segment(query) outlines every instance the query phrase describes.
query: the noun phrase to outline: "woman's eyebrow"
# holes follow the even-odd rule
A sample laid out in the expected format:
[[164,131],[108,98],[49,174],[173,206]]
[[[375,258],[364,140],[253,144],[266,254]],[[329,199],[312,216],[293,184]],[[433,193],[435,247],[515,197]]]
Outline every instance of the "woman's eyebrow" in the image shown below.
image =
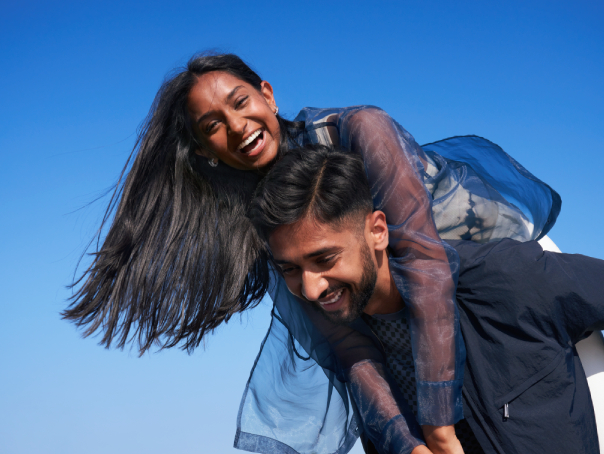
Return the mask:
[[[227,103],[232,99],[240,88],[244,88],[243,84],[238,86],[237,86],[229,93],[225,99]],[[202,115],[196,122],[198,125],[204,120],[208,117],[216,113],[216,111],[215,110],[211,110]]]
[[198,125],[203,122],[206,118],[215,114],[216,112],[215,110],[211,110],[202,115],[196,122]]
[[236,93],[240,88],[243,88],[243,85],[238,85],[240,86],[237,86],[228,94],[226,98],[225,97],[226,102],[229,102]]

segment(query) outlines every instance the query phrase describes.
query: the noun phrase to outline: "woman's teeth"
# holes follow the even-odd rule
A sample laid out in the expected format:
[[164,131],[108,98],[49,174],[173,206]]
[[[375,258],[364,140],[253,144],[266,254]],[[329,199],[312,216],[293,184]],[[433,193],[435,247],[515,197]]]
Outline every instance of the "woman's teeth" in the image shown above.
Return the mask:
[[319,303],[322,305],[332,304],[334,303],[340,298],[342,294],[344,289],[342,287],[334,296],[334,297],[327,301],[323,301]]
[[244,141],[238,146],[237,150],[239,151],[251,143],[262,133],[262,129],[258,129],[260,130],[257,130],[253,133]]

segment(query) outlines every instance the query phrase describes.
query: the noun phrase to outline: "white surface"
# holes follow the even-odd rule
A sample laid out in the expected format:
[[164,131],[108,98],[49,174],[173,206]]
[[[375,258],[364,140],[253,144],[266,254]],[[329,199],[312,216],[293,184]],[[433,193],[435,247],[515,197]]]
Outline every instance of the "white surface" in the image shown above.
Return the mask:
[[[591,336],[575,344],[585,371],[593,403],[598,431],[599,434],[604,434],[604,341],[601,332],[594,332]],[[600,451],[604,452],[604,437],[600,437]]]

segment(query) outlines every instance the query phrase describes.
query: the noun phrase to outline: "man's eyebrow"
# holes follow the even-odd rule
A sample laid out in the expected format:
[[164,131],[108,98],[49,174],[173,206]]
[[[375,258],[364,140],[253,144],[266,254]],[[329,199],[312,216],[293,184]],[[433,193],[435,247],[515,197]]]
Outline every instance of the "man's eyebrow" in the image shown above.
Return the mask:
[[[238,86],[236,87],[227,95],[226,99],[225,97],[226,102],[230,102],[230,101],[235,95],[240,88],[244,88],[243,84]],[[215,110],[211,110],[202,115],[196,122],[198,125],[203,122],[206,118],[216,113],[216,111]]]
[[333,246],[331,247],[327,247],[317,250],[305,255],[304,258],[307,259],[312,258],[323,255],[324,254],[336,252],[340,250],[340,248],[338,247]]
[[[338,252],[341,248],[333,246],[335,247],[326,247],[309,253],[303,256],[304,259],[314,258],[315,257],[320,256],[324,254]],[[281,265],[284,264],[289,264],[292,262],[285,260],[280,260],[273,257],[273,261],[277,264]]]

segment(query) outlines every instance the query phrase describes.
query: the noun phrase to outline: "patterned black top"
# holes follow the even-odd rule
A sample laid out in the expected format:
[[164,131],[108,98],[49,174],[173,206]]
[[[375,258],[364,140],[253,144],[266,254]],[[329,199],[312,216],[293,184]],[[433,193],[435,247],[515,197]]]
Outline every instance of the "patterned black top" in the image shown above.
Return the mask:
[[[408,404],[417,416],[417,405],[416,382],[411,343],[409,321],[406,308],[398,312],[391,314],[369,316],[365,315],[363,317],[369,326],[380,340],[387,356],[387,362],[389,371],[394,378]],[[456,434],[462,445],[465,454],[484,454],[468,423],[464,419],[455,424]]]

